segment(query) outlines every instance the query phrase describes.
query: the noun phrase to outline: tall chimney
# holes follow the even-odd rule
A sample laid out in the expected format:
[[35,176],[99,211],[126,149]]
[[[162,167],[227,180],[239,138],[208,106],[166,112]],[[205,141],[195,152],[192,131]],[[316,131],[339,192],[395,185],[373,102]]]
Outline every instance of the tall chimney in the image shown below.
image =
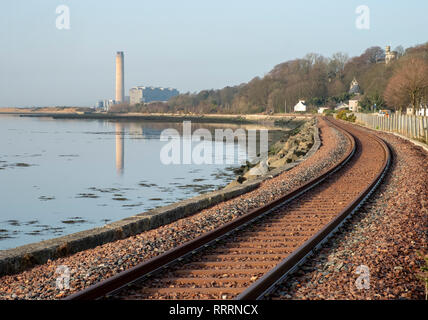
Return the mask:
[[117,52],[116,57],[116,94],[115,99],[117,103],[120,103],[124,102],[124,56],[123,52],[119,51],[121,52]]

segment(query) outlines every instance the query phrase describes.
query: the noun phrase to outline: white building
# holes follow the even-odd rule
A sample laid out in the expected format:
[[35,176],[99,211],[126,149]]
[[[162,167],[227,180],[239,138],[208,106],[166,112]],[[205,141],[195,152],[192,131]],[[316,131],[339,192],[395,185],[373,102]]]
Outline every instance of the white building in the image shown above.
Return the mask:
[[352,112],[359,112],[360,107],[359,106],[359,102],[361,98],[361,96],[360,95],[356,95],[356,96],[350,99],[349,102],[349,110]]
[[299,101],[294,107],[294,112],[305,112],[307,111],[307,107],[305,101],[306,100],[299,100]]

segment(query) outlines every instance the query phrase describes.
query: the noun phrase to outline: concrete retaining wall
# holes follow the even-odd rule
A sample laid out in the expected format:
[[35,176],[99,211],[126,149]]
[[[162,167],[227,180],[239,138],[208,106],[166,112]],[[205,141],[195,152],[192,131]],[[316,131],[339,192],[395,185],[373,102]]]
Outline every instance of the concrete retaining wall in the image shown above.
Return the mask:
[[110,242],[132,236],[151,229],[170,223],[179,219],[193,214],[219,203],[233,198],[251,191],[257,189],[262,181],[277,176],[283,172],[291,169],[314,154],[321,145],[317,126],[315,126],[314,139],[314,144],[310,150],[302,159],[271,171],[265,176],[257,179],[229,189],[225,189],[208,193],[170,205],[158,208],[117,221],[101,227],[75,233],[65,236],[18,247],[13,249],[0,251],[0,276],[17,273],[36,265],[46,263],[48,259],[52,260],[101,245]]

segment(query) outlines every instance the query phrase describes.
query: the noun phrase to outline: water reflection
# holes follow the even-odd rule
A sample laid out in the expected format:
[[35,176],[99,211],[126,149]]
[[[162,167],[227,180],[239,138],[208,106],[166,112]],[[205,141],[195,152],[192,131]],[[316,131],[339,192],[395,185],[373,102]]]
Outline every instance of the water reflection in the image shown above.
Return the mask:
[[[136,213],[145,211],[214,190],[227,184],[235,178],[234,170],[238,164],[231,165],[227,164],[227,153],[223,152],[225,163],[199,166],[187,165],[164,166],[161,162],[159,156],[164,143],[159,140],[160,134],[164,129],[174,128],[182,135],[182,123],[130,121],[101,121],[55,120],[47,118],[0,116],[0,201],[2,209],[0,215],[0,250],[6,249],[104,225],[108,221],[116,221]],[[243,126],[224,124],[192,124],[192,132],[200,128],[206,128],[213,132],[216,128],[223,129],[230,128],[234,131],[239,128],[251,129]],[[239,152],[246,153],[245,145],[239,146],[239,141],[235,141],[232,157],[236,159]],[[125,137],[127,145],[126,174],[124,170],[124,149]],[[150,168],[143,172],[141,168]]]
[[118,175],[123,175],[124,169],[124,132],[125,132],[123,124],[119,123],[116,123],[115,130],[116,128],[116,168]]
[[[208,144],[206,148],[213,148],[215,151],[215,157],[219,157],[214,163],[237,164],[235,155],[238,158],[238,164],[245,163],[245,159],[251,161],[258,158],[257,154],[263,151],[267,153],[267,150],[260,150],[260,134],[255,131],[263,130],[267,134],[265,127],[256,125],[242,126],[231,124],[225,125],[221,124],[192,123],[190,133],[193,135],[198,129],[209,129],[213,145]],[[124,152],[125,132],[130,139],[138,139],[142,141],[150,139],[158,139],[162,131],[166,129],[166,123],[145,123],[144,126],[140,123],[115,122],[115,151],[116,159],[115,163],[117,175],[124,176]],[[216,129],[226,130],[231,130],[233,137],[232,143],[225,143],[229,140],[225,137],[219,141],[214,140]],[[168,127],[177,130],[183,140],[183,123],[168,123]],[[237,156],[235,153],[235,149],[237,145]],[[223,159],[225,153],[227,158]],[[248,153],[247,150],[247,143],[248,145]]]

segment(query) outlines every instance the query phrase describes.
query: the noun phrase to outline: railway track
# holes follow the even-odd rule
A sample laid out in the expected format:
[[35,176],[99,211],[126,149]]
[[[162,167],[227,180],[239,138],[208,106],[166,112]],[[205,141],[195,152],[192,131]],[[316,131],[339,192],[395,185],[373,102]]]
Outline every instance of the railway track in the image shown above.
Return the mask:
[[117,299],[261,299],[273,289],[276,284],[285,279],[327,239],[364,201],[372,193],[387,171],[391,157],[387,145],[379,138],[353,126],[333,120],[328,120],[332,126],[343,132],[349,141],[349,147],[339,162],[325,173],[263,207],[252,211],[218,228],[182,245],[101,282],[69,296],[65,300],[112,298]]

